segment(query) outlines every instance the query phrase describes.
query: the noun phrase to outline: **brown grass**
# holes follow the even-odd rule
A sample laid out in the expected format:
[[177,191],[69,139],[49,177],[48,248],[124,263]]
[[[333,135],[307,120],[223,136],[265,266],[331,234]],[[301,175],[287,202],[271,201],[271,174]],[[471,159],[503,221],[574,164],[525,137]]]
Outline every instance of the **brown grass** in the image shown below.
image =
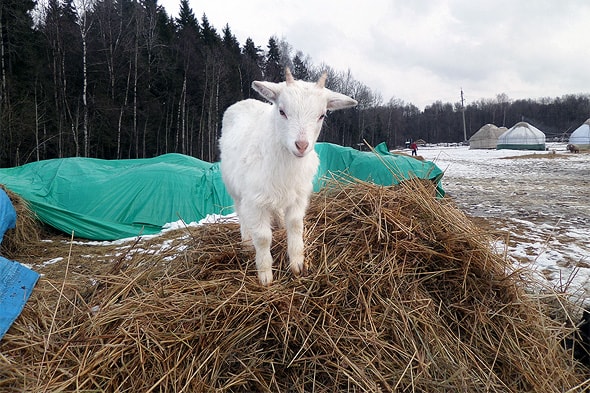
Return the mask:
[[[94,271],[94,286],[75,271],[81,263],[69,248],[62,247],[63,263],[61,279],[42,279],[21,316],[0,343],[0,391],[77,391],[158,392],[252,391],[275,392],[397,391],[409,392],[578,392],[590,386],[560,342],[571,330],[548,316],[546,302],[525,290],[529,282],[518,272],[513,272],[504,257],[493,252],[486,234],[448,201],[437,199],[428,183],[413,181],[393,189],[364,183],[336,184],[313,197],[306,223],[307,255],[311,274],[297,279],[287,269],[284,231],[275,232],[275,281],[269,289],[258,285],[252,254],[240,246],[238,224],[213,224],[185,230],[176,235],[187,248],[172,247],[155,252],[128,252],[102,264],[103,272]],[[129,249],[151,249],[138,242]]]

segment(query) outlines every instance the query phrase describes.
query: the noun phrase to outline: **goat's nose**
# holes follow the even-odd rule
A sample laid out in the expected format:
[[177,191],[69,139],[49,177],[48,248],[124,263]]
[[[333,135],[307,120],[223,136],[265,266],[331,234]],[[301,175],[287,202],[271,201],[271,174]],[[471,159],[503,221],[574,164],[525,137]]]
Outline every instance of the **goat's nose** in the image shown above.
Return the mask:
[[304,153],[308,147],[309,145],[310,144],[306,141],[296,141],[295,144],[297,148],[300,153]]

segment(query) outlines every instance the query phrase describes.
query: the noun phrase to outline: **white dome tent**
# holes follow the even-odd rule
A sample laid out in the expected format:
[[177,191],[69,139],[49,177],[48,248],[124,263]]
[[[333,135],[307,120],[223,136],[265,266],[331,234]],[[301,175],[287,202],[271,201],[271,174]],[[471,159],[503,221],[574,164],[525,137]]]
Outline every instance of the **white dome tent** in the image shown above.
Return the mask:
[[498,127],[493,124],[486,124],[479,129],[469,140],[469,149],[496,149],[499,136],[504,133],[508,129],[505,127]]
[[590,149],[590,119],[587,119],[581,126],[574,130],[569,139],[569,143],[575,145],[581,149]]
[[529,150],[545,150],[545,134],[535,127],[526,122],[519,122],[499,136],[496,149]]

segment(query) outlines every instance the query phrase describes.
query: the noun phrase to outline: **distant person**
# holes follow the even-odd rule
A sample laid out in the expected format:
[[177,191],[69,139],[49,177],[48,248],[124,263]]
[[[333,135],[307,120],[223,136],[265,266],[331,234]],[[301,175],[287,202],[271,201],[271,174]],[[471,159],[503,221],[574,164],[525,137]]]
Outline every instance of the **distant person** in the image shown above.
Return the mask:
[[412,156],[417,156],[417,151],[418,147],[416,143],[414,142],[412,142],[410,146],[410,148],[412,151]]

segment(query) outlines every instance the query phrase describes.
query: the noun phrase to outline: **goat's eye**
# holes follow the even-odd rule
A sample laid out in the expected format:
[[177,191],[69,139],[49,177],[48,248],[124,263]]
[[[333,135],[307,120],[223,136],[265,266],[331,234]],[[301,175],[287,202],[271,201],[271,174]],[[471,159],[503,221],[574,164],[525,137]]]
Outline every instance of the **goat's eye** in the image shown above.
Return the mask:
[[287,117],[286,112],[285,114],[284,110],[280,109],[279,111],[280,115],[286,119]]
[[321,121],[325,119],[326,118],[326,114],[321,114],[323,115],[320,115],[318,120]]

